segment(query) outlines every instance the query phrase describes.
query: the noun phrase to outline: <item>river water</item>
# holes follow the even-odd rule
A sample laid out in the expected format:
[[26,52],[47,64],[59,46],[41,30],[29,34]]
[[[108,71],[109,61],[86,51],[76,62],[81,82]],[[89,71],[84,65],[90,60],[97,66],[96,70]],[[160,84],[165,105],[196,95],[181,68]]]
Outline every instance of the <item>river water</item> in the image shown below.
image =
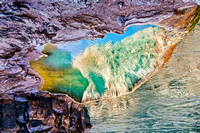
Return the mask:
[[175,50],[168,64],[156,75],[147,82],[140,88],[134,92],[124,96],[116,97],[110,99],[106,99],[99,101],[87,103],[86,106],[88,108],[91,119],[92,126],[91,132],[160,132],[200,132],[200,25],[197,25],[193,32],[182,41],[178,45]]
[[164,33],[162,29],[152,25],[143,25],[137,26],[135,25],[130,27],[126,30],[124,34],[120,34],[110,33],[106,35],[103,39],[97,39],[93,41],[85,39],[74,42],[69,42],[65,44],[56,45],[48,44],[42,47],[36,47],[42,52],[48,56],[43,57],[36,61],[31,61],[30,64],[32,68],[40,74],[44,81],[41,90],[44,90],[57,93],[66,93],[77,101],[87,101],[96,99],[102,96],[106,97],[110,97],[132,91],[133,86],[146,76],[150,71],[154,71],[156,66],[158,65],[157,60],[157,44],[155,40],[157,34],[161,32]]
[[[89,102],[85,104],[89,112],[90,119],[93,126],[90,132],[150,132],[200,132],[200,37],[200,25],[197,25],[193,32],[178,44],[168,64],[156,75],[134,92],[126,95],[102,100]],[[88,83],[78,70],[72,68],[70,63],[76,56],[84,51],[88,46],[96,44],[103,44],[112,39],[113,43],[121,40],[137,31],[138,31],[151,26],[147,25],[145,26],[134,26],[129,28],[124,35],[119,35],[111,33],[103,39],[98,39],[94,41],[86,40],[81,40],[72,44],[58,45],[48,58],[42,58],[41,60],[31,63],[32,67],[44,78],[44,84],[42,89],[54,92],[66,93],[77,100],[81,101],[82,96]]]

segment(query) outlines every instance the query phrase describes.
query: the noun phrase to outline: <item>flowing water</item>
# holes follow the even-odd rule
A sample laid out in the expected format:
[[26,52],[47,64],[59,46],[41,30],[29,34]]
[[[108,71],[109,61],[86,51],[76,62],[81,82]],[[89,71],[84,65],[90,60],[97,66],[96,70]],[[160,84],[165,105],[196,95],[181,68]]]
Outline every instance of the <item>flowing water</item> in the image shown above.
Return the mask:
[[[179,43],[175,50],[169,63],[156,75],[134,92],[126,95],[96,101],[92,101],[85,104],[89,112],[91,122],[93,126],[90,132],[168,132],[200,132],[200,42],[200,26],[198,25],[192,33]],[[85,51],[85,49],[95,44],[102,45],[106,43],[112,39],[113,44],[120,41],[136,32],[145,28],[150,27],[150,25],[144,26],[135,26],[129,28],[124,35],[119,35],[111,33],[103,39],[98,39],[94,41],[86,40],[82,40],[72,43],[63,45],[59,45],[56,47],[50,46],[50,51],[47,49],[42,52],[49,55],[47,58],[43,58],[35,62],[31,62],[31,66],[43,77],[45,81],[42,89],[54,92],[66,93],[78,101],[81,101],[84,92],[89,84],[88,80],[82,74],[79,69],[73,68],[72,63],[76,58],[76,57]],[[102,78],[95,75],[90,75],[94,82],[99,93],[99,94],[104,93],[105,88],[100,85],[105,83]],[[98,90],[98,87],[103,89]]]
[[[82,40],[61,45],[56,46],[54,45],[46,45],[42,52],[48,55],[47,57],[44,57],[37,61],[33,61],[29,64],[43,77],[44,81],[43,85],[41,89],[53,92],[66,93],[76,100],[79,101],[92,100],[97,99],[103,97],[110,97],[125,94],[129,92],[134,90],[134,87],[141,79],[144,80],[146,76],[155,71],[159,67],[162,60],[159,53],[156,51],[160,50],[159,43],[156,42],[158,37],[161,37],[165,35],[164,29],[150,25],[146,25],[142,26],[133,26],[128,28],[125,33],[121,35],[110,33],[102,39],[98,39],[94,41],[88,40]],[[140,31],[136,33],[136,31]]]
[[198,25],[193,32],[182,41],[178,45],[175,50],[168,64],[156,75],[133,93],[127,95],[99,101],[93,102],[86,104],[91,118],[91,122],[93,126],[90,132],[200,132],[200,37],[200,25]]

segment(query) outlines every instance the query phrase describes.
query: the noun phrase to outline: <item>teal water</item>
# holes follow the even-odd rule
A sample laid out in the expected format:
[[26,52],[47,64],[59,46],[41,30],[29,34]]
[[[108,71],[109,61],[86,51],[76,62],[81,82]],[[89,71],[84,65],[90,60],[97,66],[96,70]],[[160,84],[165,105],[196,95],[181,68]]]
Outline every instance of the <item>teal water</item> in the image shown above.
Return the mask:
[[[157,43],[153,36],[163,31],[162,29],[152,25],[146,25],[142,26],[132,26],[128,28],[124,34],[118,35],[120,34],[111,33],[107,34],[103,39],[97,39],[93,41],[89,40],[82,40],[75,42],[71,42],[66,44],[58,45],[47,45],[43,51],[49,56],[41,59],[37,62],[31,64],[35,67],[36,71],[44,78],[44,83],[42,87],[42,90],[61,93],[65,93],[69,95],[80,102],[83,101],[98,99],[105,95],[110,96],[116,96],[124,94],[133,90],[134,85],[140,81],[144,77],[157,66],[156,54],[156,47]],[[82,85],[80,81],[84,81]],[[147,31],[143,31],[144,28]],[[78,85],[74,84],[78,83]]]
[[90,133],[109,132],[132,132],[149,132],[147,133],[156,132],[167,132],[174,133],[178,132],[185,133],[200,133],[200,47],[199,43],[200,29],[200,24],[194,31],[181,42],[177,46],[168,64],[156,75],[133,93],[127,95],[99,101],[93,102],[86,104],[91,118],[91,122],[93,126]]
[[[91,122],[93,126],[90,133],[107,132],[192,132],[196,133],[200,132],[200,96],[198,91],[196,95],[192,95],[180,86],[177,89],[179,90],[170,90],[167,95],[161,94],[164,88],[159,87],[157,88],[150,86],[148,82],[147,84],[142,87],[135,92],[127,96],[123,97],[117,99],[100,101],[96,103],[92,103],[87,106],[89,110],[91,118]],[[161,82],[158,79],[157,82]]]
[[[92,125],[91,133],[108,132],[196,132],[200,132],[200,67],[200,51],[199,38],[200,34],[198,32],[200,28],[195,31],[183,41],[179,43],[169,63],[154,77],[133,93],[122,96],[90,102],[85,104],[88,110]],[[57,53],[51,53],[59,58],[50,58],[46,63],[53,67],[61,69],[66,68],[71,69],[70,62],[79,54],[83,52],[85,48],[89,47],[92,44],[82,43],[81,42],[70,46],[69,44],[59,45],[57,48],[66,54],[57,55]],[[105,87],[101,84],[105,84],[101,75],[97,75],[93,73],[89,73],[92,78],[92,82],[94,82],[97,92],[101,95],[105,92]],[[58,60],[63,58],[67,63],[56,63],[56,65],[52,66],[54,59]],[[82,90],[78,94],[74,88],[71,92],[78,95],[78,97],[83,95],[84,91]],[[58,86],[60,92],[63,92],[63,86]],[[69,93],[71,88],[66,86],[67,93]],[[79,71],[74,75],[79,75],[82,80],[82,77]],[[131,80],[140,80],[136,76]],[[142,63],[139,59],[138,64],[142,67]],[[77,77],[73,77],[72,81],[76,81]],[[72,82],[75,87],[77,82]],[[80,49],[76,49],[80,44]],[[82,82],[80,79],[79,84]]]
[[49,66],[49,67],[59,69],[72,68],[71,61],[72,63],[72,58],[70,53],[68,51],[64,51],[59,49],[55,49],[57,50],[54,50],[49,53],[50,55],[46,58],[43,59],[43,62]]

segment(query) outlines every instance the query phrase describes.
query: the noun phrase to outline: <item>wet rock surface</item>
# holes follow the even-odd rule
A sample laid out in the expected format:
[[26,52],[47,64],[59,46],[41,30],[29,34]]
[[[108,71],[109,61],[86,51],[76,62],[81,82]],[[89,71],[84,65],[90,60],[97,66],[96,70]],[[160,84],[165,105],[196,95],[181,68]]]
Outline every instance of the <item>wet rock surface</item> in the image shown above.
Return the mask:
[[38,92],[28,92],[26,93],[20,92],[13,94],[0,94],[0,132],[38,132],[83,132],[90,124],[84,121],[85,117],[84,115],[85,111],[82,104],[73,101],[72,99],[65,95],[59,94],[51,94],[47,92],[42,92],[36,91]]
[[51,42],[52,43],[63,43],[67,41],[77,40],[85,38],[92,39],[99,37],[102,37],[109,32],[122,33],[130,24],[156,24],[171,29],[183,30],[193,28],[190,24],[198,13],[199,8],[193,0],[181,1],[183,0],[166,0],[162,1],[156,0],[141,0],[123,0],[119,1],[115,0],[69,0],[65,1],[57,0],[50,1],[34,0],[1,0],[0,3],[0,94],[1,92],[0,101],[0,132],[7,132],[66,132],[70,130],[81,132],[86,128],[83,121],[84,117],[84,112],[82,106],[71,99],[63,95],[62,96],[45,92],[39,92],[42,82],[42,78],[29,67],[29,61],[37,59],[43,55],[36,50],[35,51],[34,46],[41,45]]

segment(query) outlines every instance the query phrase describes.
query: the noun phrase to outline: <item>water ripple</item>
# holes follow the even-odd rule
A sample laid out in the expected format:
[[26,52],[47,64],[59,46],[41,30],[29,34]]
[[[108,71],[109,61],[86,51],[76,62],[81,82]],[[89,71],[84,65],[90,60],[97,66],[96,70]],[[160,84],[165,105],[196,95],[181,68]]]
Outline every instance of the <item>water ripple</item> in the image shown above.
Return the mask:
[[[198,52],[195,53],[191,52],[200,49],[199,41],[200,31],[195,29],[186,39],[179,44],[172,57],[172,58],[166,67],[154,77],[140,88],[133,93],[128,95],[116,98],[107,99],[93,103],[88,104],[87,106],[89,110],[93,127],[91,132],[200,132],[200,64],[200,53]],[[197,26],[197,29],[200,29],[200,26]]]

